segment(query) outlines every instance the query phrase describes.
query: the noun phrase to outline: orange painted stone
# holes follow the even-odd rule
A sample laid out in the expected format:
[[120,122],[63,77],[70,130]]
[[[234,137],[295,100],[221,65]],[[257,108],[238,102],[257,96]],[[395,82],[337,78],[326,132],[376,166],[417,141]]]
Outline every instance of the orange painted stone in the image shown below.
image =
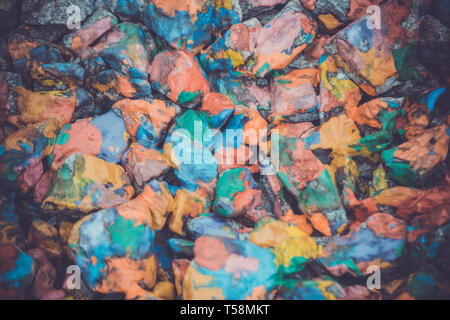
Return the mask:
[[210,86],[201,67],[195,58],[193,54],[179,50],[172,51],[164,51],[155,56],[150,69],[150,76],[152,87],[166,96],[174,102],[178,103],[186,107],[191,108],[201,103],[204,95],[210,91]]

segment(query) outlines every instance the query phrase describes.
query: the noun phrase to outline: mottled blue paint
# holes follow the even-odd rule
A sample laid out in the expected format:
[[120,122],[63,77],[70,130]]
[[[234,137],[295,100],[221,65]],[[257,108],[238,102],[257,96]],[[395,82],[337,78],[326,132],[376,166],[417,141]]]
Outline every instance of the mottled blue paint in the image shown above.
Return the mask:
[[356,47],[360,52],[366,53],[372,48],[373,42],[374,30],[369,29],[367,23],[367,17],[351,25],[343,32],[346,37],[348,42],[352,45]]
[[436,102],[442,94],[446,92],[446,88],[440,88],[430,92],[427,96],[427,100],[426,104],[429,110],[433,112],[434,111]]
[[310,286],[303,286],[301,287],[297,287],[294,291],[289,297],[289,299],[296,300],[327,300],[321,291],[321,290],[316,287]]
[[59,51],[56,49],[45,44],[43,44],[35,48],[31,48],[29,51],[30,58],[34,61],[39,64],[46,64],[60,62],[64,61]]
[[17,289],[24,284],[24,280],[26,277],[30,277],[29,281],[31,281],[32,271],[33,265],[33,261],[32,257],[23,252],[20,252],[17,259],[14,263],[14,268],[4,273],[0,274],[0,281],[3,287],[10,289]]
[[185,37],[193,33],[193,26],[191,22],[191,18],[187,11],[177,11],[174,16],[165,16],[161,9],[156,7],[154,4],[150,4],[143,10],[143,20],[145,25],[150,27],[160,36],[164,39],[169,42],[173,42],[178,39]]
[[234,113],[234,109],[227,109],[214,116],[210,119],[211,126],[216,129],[218,129],[222,127]]
[[188,240],[175,238],[172,238],[168,240],[168,244],[172,251],[177,254],[182,254],[190,256],[191,259],[193,255],[193,250],[194,242]]
[[84,82],[84,76],[85,72],[83,68],[79,65],[74,63],[54,63],[52,64],[45,64],[41,65],[43,70],[60,78],[65,78],[63,77],[71,78],[80,82]]
[[148,148],[153,149],[155,148],[158,142],[158,137],[156,133],[155,132],[153,124],[149,119],[143,116],[142,116],[140,120],[141,120],[140,125],[137,130],[136,136],[137,142],[143,145]]
[[357,263],[364,261],[372,261],[378,259],[382,261],[393,261],[399,257],[403,247],[404,239],[394,239],[377,235],[371,230],[367,228],[360,228],[358,232],[354,232],[348,237],[337,237],[333,240],[339,249],[332,255],[339,254],[337,255],[343,258],[351,258]]
[[192,188],[196,186],[201,181],[208,183],[217,176],[218,166],[217,159],[213,156],[209,150],[200,145],[195,147],[192,142],[184,139],[174,145],[173,150],[176,157],[180,162],[179,166],[175,171],[175,175],[182,181]]
[[219,151],[221,147],[225,148],[229,147],[237,149],[244,143],[244,135],[243,133],[246,116],[242,113],[234,116],[230,119],[225,130],[217,138],[216,143],[214,148],[215,152]]
[[89,94],[84,88],[80,87],[77,87],[72,90],[75,92],[77,100],[77,104],[79,108],[80,107],[88,105],[94,102],[93,96]]
[[311,147],[315,145],[320,143],[320,133],[319,131],[303,139],[303,141],[305,144],[305,148],[309,150],[311,149]]
[[239,239],[239,234],[232,226],[227,223],[222,221],[216,217],[208,216],[201,216],[188,221],[187,228],[192,235],[194,240],[202,236],[214,236],[230,238],[235,239]]
[[[128,147],[128,141],[125,141],[126,125],[118,109],[112,109],[106,113],[95,117],[91,120],[91,124],[95,125],[102,135],[102,142],[100,154],[96,157],[112,163],[119,163],[123,154]],[[109,149],[112,145],[113,150]]]
[[117,0],[117,13],[120,14],[127,16],[133,17],[138,15],[142,7],[142,3],[141,1],[133,0]]
[[[141,233],[135,242],[131,244],[131,247],[124,247],[119,243],[113,242],[111,236],[111,228],[119,221],[128,221],[119,215],[116,208],[109,208],[95,213],[80,226],[78,244],[71,244],[72,251],[74,250],[77,264],[82,271],[83,276],[90,288],[95,288],[106,276],[104,272],[107,260],[127,256],[135,260],[144,259],[154,253],[154,235],[151,227],[144,225],[144,230],[139,230]],[[132,222],[129,230],[122,230],[122,232],[138,232],[134,230],[134,222]],[[95,267],[91,261],[91,256],[95,256],[97,261]]]

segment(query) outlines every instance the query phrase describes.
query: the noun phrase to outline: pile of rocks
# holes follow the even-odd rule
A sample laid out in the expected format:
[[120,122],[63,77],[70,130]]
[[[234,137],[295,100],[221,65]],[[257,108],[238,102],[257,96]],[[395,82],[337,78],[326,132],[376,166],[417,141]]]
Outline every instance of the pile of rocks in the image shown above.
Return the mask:
[[[114,298],[137,299],[416,299],[450,298],[450,182],[448,149],[450,136],[449,83],[449,0],[335,0],[72,0],[32,1],[2,1],[0,8],[2,35],[0,61],[0,299],[91,299]],[[366,286],[366,280],[376,269],[382,273],[380,286]]]

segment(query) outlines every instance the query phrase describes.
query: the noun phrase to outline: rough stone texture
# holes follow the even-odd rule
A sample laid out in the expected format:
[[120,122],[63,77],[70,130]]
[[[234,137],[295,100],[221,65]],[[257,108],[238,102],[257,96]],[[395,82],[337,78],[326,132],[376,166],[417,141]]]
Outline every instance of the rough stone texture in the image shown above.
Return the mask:
[[51,24],[66,25],[67,21],[70,16],[67,12],[67,9],[72,5],[77,5],[80,9],[80,23],[89,15],[93,12],[94,7],[93,0],[53,0],[47,1],[25,0],[22,5],[22,22],[31,25],[47,25]]

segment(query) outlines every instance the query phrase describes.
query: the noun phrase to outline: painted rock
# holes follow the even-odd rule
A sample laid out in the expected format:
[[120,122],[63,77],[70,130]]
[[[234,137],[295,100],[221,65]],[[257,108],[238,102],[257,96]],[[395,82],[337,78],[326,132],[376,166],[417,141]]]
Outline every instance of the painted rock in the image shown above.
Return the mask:
[[159,150],[153,149],[149,149],[138,143],[136,143],[131,145],[124,157],[124,167],[128,175],[133,178],[136,183],[140,186],[142,186],[153,178],[157,178],[169,169],[169,163],[163,154]]
[[138,100],[124,99],[115,103],[113,107],[121,110],[123,118],[126,124],[127,131],[133,140],[149,148],[154,148],[161,142],[164,137],[163,134],[167,129],[168,125],[175,116],[175,108],[166,104],[164,101],[156,99],[152,100]]
[[233,123],[238,124],[234,126],[227,126],[227,129],[238,130],[242,130],[243,138],[243,142],[248,145],[253,146],[257,145],[261,148],[266,152],[268,147],[266,146],[267,140],[268,124],[266,120],[265,120],[257,110],[246,107],[240,106],[235,108],[235,113],[233,119]]
[[193,252],[194,242],[193,242],[189,240],[174,238],[172,238],[167,241],[167,243],[172,251],[176,254],[186,256],[190,258],[194,257],[193,256]]
[[382,98],[377,98],[360,105],[359,107],[351,108],[347,108],[346,111],[347,115],[356,123],[361,126],[366,125],[372,128],[377,129],[382,129],[386,124],[386,120],[382,121],[387,117],[384,113],[391,113],[399,110],[403,108],[405,102],[405,98],[380,97]]
[[353,109],[358,106],[362,96],[359,88],[347,75],[347,73],[336,65],[336,60],[330,55],[324,53],[319,60],[320,88],[320,111],[327,112],[340,106],[344,106],[345,110]]
[[80,268],[84,280],[90,289],[103,294],[120,293],[124,295],[126,299],[132,299],[149,296],[149,290],[153,288],[156,282],[157,259],[154,253],[154,233],[150,225],[148,225],[146,215],[138,211],[134,215],[128,214],[128,210],[124,212],[115,208],[109,208],[87,216],[76,223],[69,237],[69,244],[73,258]]
[[381,163],[374,171],[373,174],[372,181],[372,185],[370,191],[370,196],[375,196],[379,194],[381,192],[389,188],[389,186],[386,172],[383,167]]
[[250,170],[246,168],[234,168],[220,173],[217,182],[217,194],[213,209],[216,213],[225,217],[232,217],[232,218],[243,215],[257,221],[263,213],[255,209],[262,204],[262,192],[254,179]]
[[[430,216],[434,215],[439,216],[441,212],[446,212],[445,208],[448,207],[450,192],[448,188],[450,181],[448,173],[441,184],[433,188],[424,190],[413,188],[398,186],[380,192],[374,199],[376,204],[393,207],[396,209],[396,216],[406,221],[410,220],[417,215],[429,214]],[[434,220],[430,219],[429,221],[432,226],[434,224]]]
[[294,225],[270,218],[261,218],[256,224],[250,235],[250,241],[255,244],[263,248],[269,248],[275,256],[275,260],[280,271],[284,274],[289,274],[301,271],[304,265],[308,260],[316,258],[319,253],[319,249],[314,240],[303,231]]
[[181,48],[196,52],[205,44],[211,41],[212,32],[217,32],[233,24],[240,22],[241,18],[238,10],[234,10],[231,2],[204,0],[197,1],[189,0],[182,3],[173,0],[167,1],[154,0],[150,1],[134,0],[119,1],[118,0],[108,1],[110,7],[114,13],[127,17],[133,17],[137,18],[175,48]]
[[326,149],[330,149],[332,150],[329,157],[334,158],[344,154],[345,155],[349,154],[353,150],[352,145],[356,144],[360,139],[360,132],[354,121],[345,114],[341,114],[331,118],[315,130],[310,130],[301,136],[301,138],[305,143],[306,147],[311,150]]
[[166,157],[175,168],[175,175],[188,186],[193,187],[202,184],[208,184],[216,178],[218,169],[217,161],[208,149],[201,146],[197,146],[186,140],[182,140],[173,145],[172,153],[163,152]]
[[214,146],[214,156],[217,160],[220,172],[230,169],[246,166],[253,174],[259,171],[258,163],[257,144],[250,146],[244,144],[242,124],[239,120],[239,117],[233,117],[228,123],[226,130],[219,135]]
[[157,283],[152,291],[152,293],[157,299],[162,300],[174,300],[175,298],[175,287],[172,282],[168,281],[161,281]]
[[0,298],[7,300],[22,299],[26,298],[26,294],[28,286],[31,285],[36,269],[36,265],[32,257],[16,247],[10,244],[0,244]]
[[151,65],[150,76],[152,87],[169,98],[171,100],[186,107],[191,108],[202,102],[204,95],[210,91],[210,87],[205,74],[195,57],[190,53],[183,51],[178,50],[174,51],[163,51],[156,55]]
[[201,145],[206,148],[211,149],[214,143],[217,130],[216,131],[209,127],[209,123],[202,113],[192,110],[188,110],[178,117],[173,125],[170,130],[170,134],[166,142],[173,142],[175,143],[179,140],[188,140],[196,144]]
[[400,134],[408,140],[410,140],[422,134],[433,121],[437,115],[445,112],[446,102],[449,96],[447,88],[442,87],[431,90],[428,90],[421,95],[414,103],[406,104],[403,112],[405,115],[397,121],[396,126]]
[[338,191],[332,179],[328,170],[315,156],[308,148],[308,140],[305,144],[301,139],[289,137],[285,137],[274,134],[271,138],[278,137],[279,143],[272,147],[272,153],[279,154],[279,163],[276,164],[278,168],[276,175],[280,182],[298,201],[298,207],[304,214],[309,215],[316,213],[323,213],[329,221],[332,235],[341,232],[347,224],[347,218],[340,201]]
[[368,266],[375,265],[382,269],[388,268],[399,262],[405,242],[405,237],[407,229],[407,224],[402,220],[393,217],[388,214],[382,213],[376,213],[368,218],[368,219],[349,234],[345,236],[337,236],[331,239],[323,249],[323,257],[317,260],[322,264],[335,276],[340,276],[348,272],[354,276],[360,276],[371,274],[372,271],[368,270]]
[[316,154],[320,155],[320,152],[324,150],[331,150],[327,157],[332,161],[326,165],[337,186],[344,186],[349,187],[354,191],[356,183],[359,178],[359,171],[356,163],[352,160],[351,156],[357,155],[356,148],[352,147],[359,143],[361,138],[358,128],[352,119],[341,113],[339,116],[333,117],[321,125],[317,132],[311,131],[301,137],[307,143],[307,147]]
[[83,22],[80,29],[69,34],[64,37],[64,42],[67,48],[72,50],[81,57],[87,56],[90,52],[90,45],[92,44],[104,34],[118,24],[118,19],[108,11],[101,9],[95,11],[92,15]]
[[[262,180],[264,186],[273,193],[273,209],[275,216],[283,221],[296,224],[299,228],[309,234],[313,233],[313,228],[304,215],[295,214],[293,208],[286,200],[288,196],[282,189],[281,181],[276,176],[278,169],[276,165],[278,154],[270,152],[272,157],[260,157],[260,161],[261,173],[264,173]],[[295,124],[291,123],[283,123],[271,129],[272,141],[271,139],[272,150],[276,152],[277,148],[275,143],[279,143],[279,137],[299,138],[304,133],[312,128],[312,123],[299,123]]]
[[245,83],[239,79],[227,78],[222,78],[215,81],[219,92],[229,97],[232,102],[237,106],[238,105],[249,107],[250,109],[263,110],[270,112],[271,106],[271,96],[270,91],[268,87],[262,87],[258,86],[258,81],[254,81],[249,83]]
[[95,105],[95,97],[85,89],[82,87],[75,87],[74,90],[76,95],[77,101],[77,106],[74,112],[71,122],[73,122],[79,119],[90,117],[101,114],[101,109],[99,105]]
[[8,121],[13,124],[18,125],[22,123],[26,124],[39,122],[53,118],[58,120],[61,125],[71,122],[75,109],[79,104],[75,90],[40,92],[34,92],[21,87],[15,87],[14,89],[15,99],[20,115],[10,115]]
[[102,97],[104,101],[100,104],[110,106],[118,100],[125,98],[142,98],[151,97],[151,84],[146,80],[135,78],[131,78],[116,71],[111,69],[109,70],[101,71],[86,80],[95,90],[97,94],[97,98]]
[[50,257],[60,257],[62,253],[63,249],[59,237],[59,233],[57,229],[44,221],[39,219],[35,219],[31,224],[28,234],[27,242],[27,246],[34,248],[39,248],[46,252]]
[[118,25],[107,35],[105,41],[98,44],[94,47],[94,51],[98,51],[100,56],[108,67],[130,78],[134,78],[146,80],[150,69],[150,59],[151,55],[149,42],[154,40],[146,38],[151,36],[143,32],[141,27],[135,24],[126,22]]
[[[418,27],[416,10],[419,1],[411,0],[404,2],[396,0],[381,6],[379,13],[380,25],[374,24],[372,14],[366,14],[350,25],[336,34],[325,47],[326,51],[336,57],[338,66],[346,70],[349,77],[358,84],[358,86],[368,94],[374,96],[387,92],[401,81],[409,79],[415,62],[415,56],[417,45]],[[377,72],[371,72],[376,68]]]
[[65,159],[71,155],[78,153],[97,157],[111,163],[119,163],[122,159],[124,153],[128,147],[128,134],[126,130],[126,125],[119,110],[113,109],[106,113],[92,118],[80,119],[73,123],[67,124],[61,129],[57,138],[50,158],[51,168],[56,170],[64,163]]
[[337,282],[330,277],[326,277],[317,278],[309,280],[299,281],[284,281],[284,286],[282,287],[282,291],[281,298],[284,300],[331,300],[344,299],[345,295],[345,291],[343,287]]
[[68,157],[59,169],[54,174],[51,181],[51,186],[46,197],[42,203],[42,208],[46,210],[74,210],[88,213],[92,211],[111,207],[125,202],[134,196],[134,190],[129,181],[123,168],[119,165],[113,164],[92,156],[79,154],[75,154]]
[[[280,215],[280,221],[296,225],[299,229],[305,232],[306,234],[310,235],[314,232],[313,227],[310,222],[306,216],[307,215],[302,215],[294,214],[292,208],[288,206],[285,207],[287,208],[281,208],[285,210],[278,214],[279,217]],[[280,203],[282,199],[278,198],[277,197],[277,201]],[[328,232],[324,235],[329,236],[332,234]],[[328,221],[326,221],[328,228],[329,230],[329,225]],[[282,204],[279,205],[283,207],[286,205]]]
[[214,152],[215,156],[218,161],[220,171],[241,167],[247,167],[252,173],[256,173],[260,171],[258,164],[259,158],[269,152],[270,145],[268,139],[268,131],[269,127],[268,122],[264,119],[259,111],[252,107],[247,107],[240,105],[236,106],[234,116],[229,120],[225,129],[221,134],[217,136],[216,142],[214,146]]
[[296,1],[290,1],[281,12],[276,15],[273,19],[266,24],[256,36],[254,48],[254,62],[248,66],[253,74],[259,77],[263,77],[268,73],[273,70],[283,69],[285,67],[312,42],[316,35],[317,31],[317,23],[309,15],[305,14],[301,5]]
[[214,92],[210,92],[204,96],[201,108],[199,110],[199,116],[206,119],[209,127],[213,129],[220,129],[227,122],[234,112],[235,106],[231,100],[225,95],[218,93]]
[[129,98],[136,98],[151,97],[151,88],[148,78],[150,67],[150,59],[155,53],[155,42],[148,32],[138,25],[126,22],[114,27],[111,31],[101,38],[101,40],[87,52],[82,54],[87,57],[84,61],[86,73],[86,82],[94,87],[107,100],[109,105],[124,97]]
[[271,117],[270,115],[271,122],[290,116],[296,113],[308,112],[317,109],[319,105],[319,100],[315,89],[318,85],[318,71],[314,68],[307,68],[309,69],[295,70],[283,76],[274,77],[271,84],[272,102]]
[[[448,229],[448,223],[450,219],[450,213],[449,209],[444,207],[445,208],[439,208],[442,210],[435,210],[418,215],[409,222],[406,238],[408,242],[421,241],[425,238],[430,234],[436,233],[441,227]],[[432,256],[435,254],[434,251],[436,248],[442,246],[437,239],[433,239],[437,241],[430,241],[431,243],[429,247],[429,255]]]
[[[323,59],[322,57],[326,52],[324,46],[328,41],[330,39],[330,35],[326,34],[319,34],[313,41],[310,47],[306,49],[304,54],[302,54],[297,58],[290,64],[298,65],[294,62],[299,58],[301,63],[312,63],[314,64],[308,67],[319,67],[319,61],[323,62],[326,56]],[[306,58],[306,62],[304,59],[300,59],[303,57]]]
[[437,182],[435,177],[440,176],[440,172],[447,171],[443,162],[447,158],[450,130],[446,124],[425,130],[423,134],[411,140],[391,149],[383,151],[382,156],[382,160],[386,167],[389,175],[392,179],[401,185],[408,186],[416,186],[434,184]]
[[[371,155],[368,153],[376,153],[384,150],[388,148],[392,144],[394,137],[395,129],[398,124],[399,119],[404,112],[403,110],[399,109],[390,109],[384,109],[379,112],[377,116],[377,120],[382,124],[381,130],[368,134],[357,143],[354,148],[367,156]],[[372,111],[376,111],[375,107]]]
[[60,289],[55,289],[56,269],[53,267],[48,258],[45,251],[39,248],[35,248],[27,251],[27,254],[32,257],[36,264],[36,271],[34,279],[33,287],[31,292],[33,297],[36,299],[45,300],[54,300],[63,299],[65,296],[65,292]]
[[171,134],[166,140],[164,146],[164,154],[166,158],[175,169],[175,175],[188,186],[195,189],[197,185],[203,183],[208,184],[217,177],[217,161],[208,148],[212,146],[215,137],[213,132],[208,126],[205,120],[201,119],[193,110],[189,110],[178,118],[171,130]]
[[56,62],[58,63],[44,64],[40,64],[36,69],[32,75],[34,82],[34,87],[49,89],[66,90],[71,87],[82,85],[84,81],[85,77],[85,72],[83,68],[79,65],[71,62],[67,63],[63,62]]
[[153,180],[146,185],[141,193],[135,198],[123,204],[116,207],[116,209],[122,216],[140,220],[144,219],[147,225],[151,227],[155,232],[161,230],[165,225],[168,218],[169,214],[175,210],[175,201],[169,189],[169,186],[164,182],[160,182]]
[[197,239],[194,246],[194,257],[185,273],[183,281],[183,298],[187,300],[196,299],[230,299],[234,300],[253,299],[265,299],[268,292],[276,286],[279,280],[274,256],[269,249],[263,249],[250,242],[230,239],[204,236]]
[[44,172],[38,181],[35,186],[33,197],[34,202],[40,204],[45,197],[51,185],[51,181],[53,174],[52,170],[47,170],[49,171]]
[[13,36],[9,41],[8,51],[15,68],[22,76],[31,76],[40,64],[48,64],[62,62],[64,61],[60,52],[56,46],[40,40],[32,41],[26,39],[26,38],[18,36]]
[[227,222],[223,221],[216,217],[212,216],[201,216],[190,220],[187,224],[187,228],[192,235],[196,239],[202,236],[208,236],[225,237],[235,239],[239,239],[239,235],[237,231],[229,224]]
[[355,0],[333,1],[331,5],[329,1],[323,0],[300,0],[304,7],[322,22],[327,30],[332,31],[339,27],[349,23],[360,17],[360,16],[369,12],[369,7],[378,5],[383,1],[379,0],[365,0],[361,1]]
[[44,170],[42,160],[50,154],[59,127],[57,120],[52,119],[47,121],[35,124],[29,125],[17,131],[6,138],[1,145],[2,155],[0,155],[0,181],[10,187],[13,183],[18,186],[22,185],[25,189],[22,191],[26,191],[28,187],[34,187],[40,178]]
[[21,227],[18,223],[12,223],[0,220],[0,243],[5,244],[9,244],[17,246],[19,248],[23,249],[25,246],[25,238],[24,233]]
[[262,26],[258,19],[254,18],[253,19],[240,23],[232,25],[226,32],[226,33],[201,54],[200,59],[203,67],[207,72],[228,71],[232,71],[244,66],[248,59],[252,57],[255,46],[256,38],[262,27]]
[[74,223],[71,222],[66,220],[63,220],[60,225],[58,231],[58,232],[62,247],[63,247],[64,253],[67,257],[71,257],[70,248],[69,250],[68,243],[68,239],[71,231],[73,227]]
[[206,215],[210,213],[215,197],[217,180],[214,177],[210,182],[206,183],[201,180],[198,186],[188,185],[184,187],[173,187],[172,189],[175,194],[175,209],[169,218],[168,225],[170,230],[180,235],[184,235],[183,226],[186,217],[196,217],[200,215]]

